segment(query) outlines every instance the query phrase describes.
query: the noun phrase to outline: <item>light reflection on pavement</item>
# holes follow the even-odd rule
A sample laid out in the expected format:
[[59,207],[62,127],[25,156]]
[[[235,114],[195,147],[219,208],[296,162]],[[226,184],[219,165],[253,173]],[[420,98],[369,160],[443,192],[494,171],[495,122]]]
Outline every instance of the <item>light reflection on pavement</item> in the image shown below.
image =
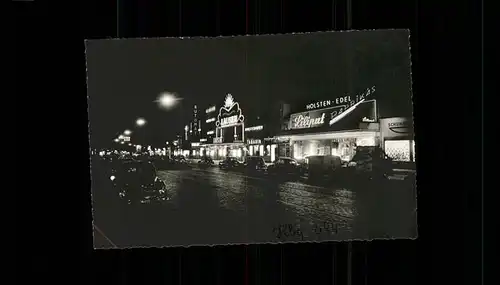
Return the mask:
[[[261,242],[300,241],[300,237],[290,237],[286,240],[277,240],[273,229],[281,224],[292,224],[300,228],[306,241],[316,241],[336,239],[341,240],[366,237],[373,238],[388,236],[406,236],[415,235],[416,222],[412,211],[415,207],[414,200],[402,193],[392,196],[395,190],[363,189],[348,189],[338,186],[327,187],[313,186],[303,182],[280,182],[267,177],[256,177],[234,172],[224,171],[216,167],[208,169],[199,169],[158,171],[158,176],[165,182],[168,199],[157,212],[150,210],[142,212],[140,219],[133,215],[132,219],[137,221],[140,229],[134,228],[131,222],[126,222],[130,236],[137,236],[140,231],[144,236],[124,242],[123,234],[111,233],[111,228],[104,226],[117,219],[125,220],[119,215],[131,215],[117,212],[114,218],[101,219],[103,224],[99,227],[118,245],[162,246],[196,244],[215,244]],[[318,234],[312,231],[312,226],[324,224],[326,222],[339,224],[339,232]],[[100,211],[98,201],[94,198],[94,214],[97,224]],[[395,216],[405,216],[403,220],[399,219],[395,225],[390,218]],[[386,207],[394,203],[400,203],[398,207]],[[407,189],[398,189],[400,193]]]

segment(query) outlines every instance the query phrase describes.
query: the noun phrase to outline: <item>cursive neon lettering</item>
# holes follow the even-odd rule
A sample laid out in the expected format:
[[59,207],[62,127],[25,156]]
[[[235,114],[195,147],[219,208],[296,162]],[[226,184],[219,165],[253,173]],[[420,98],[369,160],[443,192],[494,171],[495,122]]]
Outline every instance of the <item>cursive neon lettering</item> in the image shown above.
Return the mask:
[[321,113],[323,114],[320,117],[316,118],[310,118],[310,116],[298,115],[294,120],[294,127],[297,128],[309,128],[320,125],[324,124],[325,117],[325,113]]

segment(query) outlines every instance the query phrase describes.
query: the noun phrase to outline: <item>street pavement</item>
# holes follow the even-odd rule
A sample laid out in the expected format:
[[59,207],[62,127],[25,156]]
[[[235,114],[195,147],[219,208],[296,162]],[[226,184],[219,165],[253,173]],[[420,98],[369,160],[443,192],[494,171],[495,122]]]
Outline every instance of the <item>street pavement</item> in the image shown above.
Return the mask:
[[95,248],[143,246],[164,246],[280,242],[386,238],[399,238],[416,237],[416,203],[414,190],[411,183],[387,180],[382,183],[355,183],[349,187],[338,185],[316,186],[304,181],[279,181],[270,177],[249,175],[241,173],[221,170],[217,167],[206,169],[193,169],[175,170],[159,170],[158,175],[165,183],[168,200],[160,205],[143,205],[133,210],[124,208],[108,195],[102,193],[110,191],[104,181],[94,181],[93,190],[93,206],[95,231],[94,236]]

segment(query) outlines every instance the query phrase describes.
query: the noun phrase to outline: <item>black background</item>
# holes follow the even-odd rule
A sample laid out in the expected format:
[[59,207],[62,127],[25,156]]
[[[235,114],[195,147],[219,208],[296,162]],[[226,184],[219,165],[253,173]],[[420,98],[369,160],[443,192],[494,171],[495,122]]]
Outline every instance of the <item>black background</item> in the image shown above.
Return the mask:
[[[16,224],[18,278],[32,278],[31,282],[61,281],[69,284],[480,284],[481,270],[481,143],[481,64],[480,1],[448,5],[436,1],[357,1],[348,9],[347,1],[235,1],[231,0],[205,1],[188,0],[155,2],[151,1],[72,1],[48,4],[36,0],[31,2],[13,2],[15,17],[15,88],[17,112],[15,123],[17,135],[15,139],[4,130],[5,141],[16,144],[15,158],[17,207]],[[350,29],[411,28],[412,39],[414,107],[418,160],[419,239],[410,240],[308,244],[262,245],[192,248],[113,250],[93,251],[92,246],[91,210],[85,70],[84,38],[241,35],[247,33],[282,33]],[[467,111],[468,117],[456,123],[457,110]],[[472,155],[463,157],[464,149],[475,150]],[[4,106],[12,105],[4,100]]]

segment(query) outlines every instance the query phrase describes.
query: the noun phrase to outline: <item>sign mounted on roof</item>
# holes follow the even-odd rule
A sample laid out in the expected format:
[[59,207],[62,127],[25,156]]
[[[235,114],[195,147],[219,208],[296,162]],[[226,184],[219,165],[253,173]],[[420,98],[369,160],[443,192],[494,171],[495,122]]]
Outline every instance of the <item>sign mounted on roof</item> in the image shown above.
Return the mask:
[[244,121],[244,116],[242,115],[242,111],[239,106],[239,103],[234,101],[234,97],[230,94],[226,95],[224,106],[219,109],[219,113],[217,117],[216,126],[219,128],[234,126],[242,124]]

